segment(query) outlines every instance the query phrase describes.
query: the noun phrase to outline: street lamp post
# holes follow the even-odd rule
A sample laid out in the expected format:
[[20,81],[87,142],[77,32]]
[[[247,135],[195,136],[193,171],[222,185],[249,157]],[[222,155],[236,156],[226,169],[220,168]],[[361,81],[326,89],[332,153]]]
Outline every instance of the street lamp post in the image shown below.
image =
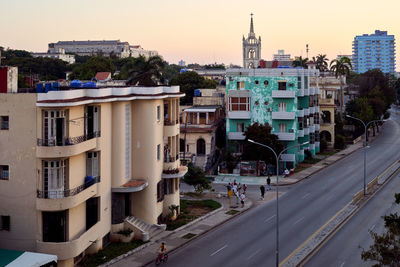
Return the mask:
[[278,188],[279,184],[279,159],[283,153],[284,152],[291,148],[302,145],[308,144],[308,142],[287,147],[278,154],[274,151],[274,149],[264,144],[256,142],[256,141],[249,139],[248,140],[249,142],[262,146],[271,150],[276,158],[276,267],[279,267],[279,194],[278,196],[279,190]]
[[360,119],[349,115],[346,115],[346,117],[354,119],[359,121],[363,124],[364,128],[364,168],[363,187],[363,191],[364,197],[366,194],[366,158],[367,140],[367,130],[369,125],[374,122],[382,122],[386,120],[373,120],[367,123]]

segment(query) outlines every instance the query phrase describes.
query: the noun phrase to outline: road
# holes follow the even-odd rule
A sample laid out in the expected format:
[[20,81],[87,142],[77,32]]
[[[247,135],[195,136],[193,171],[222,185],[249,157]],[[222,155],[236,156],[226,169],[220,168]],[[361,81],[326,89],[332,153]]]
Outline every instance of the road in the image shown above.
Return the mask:
[[[301,183],[291,186],[290,190],[279,199],[280,215],[279,227],[280,231],[280,262],[284,259],[302,243],[349,202],[354,194],[362,189],[363,173],[363,151],[359,150],[346,158],[324,169]],[[175,252],[171,253],[167,266],[275,266],[275,233],[276,229],[275,220],[275,200],[266,204],[257,207],[194,240]],[[387,121],[381,134],[370,146],[367,157],[368,166],[367,173],[367,180],[369,181],[382,172],[399,156],[400,141],[398,139],[400,128],[398,117],[394,116],[395,119]]]

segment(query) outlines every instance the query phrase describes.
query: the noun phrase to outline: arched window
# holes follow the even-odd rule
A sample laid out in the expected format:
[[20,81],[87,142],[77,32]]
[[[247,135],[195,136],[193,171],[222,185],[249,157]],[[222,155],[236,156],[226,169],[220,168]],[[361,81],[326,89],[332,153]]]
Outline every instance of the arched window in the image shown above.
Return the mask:
[[248,54],[248,58],[252,59],[255,58],[255,50],[253,49],[249,49]]
[[180,139],[180,152],[186,152],[184,151],[185,149],[185,140],[181,138]]
[[205,155],[206,146],[205,145],[205,140],[201,138],[197,140],[197,155]]
[[332,142],[332,140],[330,132],[326,131],[322,131],[320,134],[320,140],[324,139],[328,142]]

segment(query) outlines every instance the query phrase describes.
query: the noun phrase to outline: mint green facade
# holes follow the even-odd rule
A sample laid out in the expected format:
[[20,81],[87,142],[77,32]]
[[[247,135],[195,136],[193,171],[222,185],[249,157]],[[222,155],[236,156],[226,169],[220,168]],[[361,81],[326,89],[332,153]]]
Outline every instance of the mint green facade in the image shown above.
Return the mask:
[[[318,76],[318,70],[290,69],[278,69],[231,69],[227,70],[226,79],[226,93],[227,101],[226,110],[227,118],[226,122],[227,140],[227,146],[231,148],[234,152],[240,153],[241,149],[240,144],[244,142],[244,137],[239,134],[245,131],[246,127],[257,122],[261,124],[267,123],[272,126],[274,134],[278,135],[280,140],[288,147],[293,146],[286,153],[282,160],[285,166],[291,168],[296,166],[300,162],[304,160],[304,150],[308,149],[313,155],[319,152],[318,131],[320,125],[313,123],[319,121],[319,109],[318,104],[314,102],[318,100],[318,88],[309,88],[309,76]],[[245,100],[248,105],[240,104],[238,109],[237,102]],[[300,145],[306,142],[309,143],[305,145]]]

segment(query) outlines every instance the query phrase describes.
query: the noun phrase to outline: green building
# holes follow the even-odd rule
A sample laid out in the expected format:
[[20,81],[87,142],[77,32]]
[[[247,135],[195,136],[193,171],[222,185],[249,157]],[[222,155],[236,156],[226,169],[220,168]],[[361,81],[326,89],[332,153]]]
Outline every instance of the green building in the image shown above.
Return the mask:
[[318,79],[319,71],[310,65],[310,69],[284,68],[232,69],[228,69],[226,73],[226,119],[227,147],[239,154],[243,152],[244,133],[246,127],[256,122],[263,124],[267,123],[272,126],[274,134],[278,135],[280,140],[284,142],[287,147],[308,142],[306,145],[295,146],[282,155],[282,167],[293,168],[300,162],[304,160],[306,149],[314,155],[319,151],[319,112],[318,97],[319,91],[317,82],[315,87],[309,87],[310,77],[314,76]]

